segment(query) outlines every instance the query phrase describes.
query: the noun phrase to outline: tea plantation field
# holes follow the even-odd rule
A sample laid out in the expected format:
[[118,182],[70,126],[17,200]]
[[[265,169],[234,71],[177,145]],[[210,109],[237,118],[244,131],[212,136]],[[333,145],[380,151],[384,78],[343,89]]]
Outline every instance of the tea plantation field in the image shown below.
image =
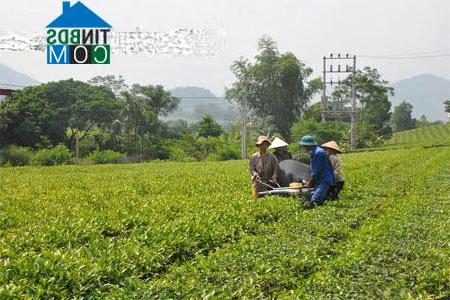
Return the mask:
[[313,209],[305,209],[298,199],[277,197],[256,200],[251,197],[245,161],[199,163],[159,163],[124,165],[3,168],[0,173],[0,298],[163,298],[360,298],[437,298],[450,297],[450,147],[392,150],[344,155],[347,182],[341,200]]
[[450,145],[450,124],[443,125],[434,125],[398,132],[394,133],[391,139],[390,138],[385,144],[389,146],[402,145],[442,145]]

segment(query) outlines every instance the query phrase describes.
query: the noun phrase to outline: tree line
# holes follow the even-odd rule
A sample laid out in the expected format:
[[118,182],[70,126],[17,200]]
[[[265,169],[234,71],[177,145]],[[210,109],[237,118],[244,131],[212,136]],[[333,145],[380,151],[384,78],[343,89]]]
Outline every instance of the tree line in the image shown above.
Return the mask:
[[[76,158],[85,157],[96,151],[112,151],[125,154],[137,160],[170,159],[180,160],[235,159],[239,158],[240,125],[239,121],[230,132],[225,132],[211,116],[204,115],[200,121],[190,124],[185,121],[169,122],[164,120],[169,114],[175,111],[181,100],[160,85],[147,85],[135,84],[128,86],[122,76],[96,76],[87,82],[68,79],[25,88],[10,95],[0,105],[0,149],[12,145],[36,150],[47,149],[63,144]],[[321,104],[316,100],[322,88],[321,78],[311,78],[313,71],[291,52],[281,53],[274,40],[264,36],[258,43],[258,53],[253,60],[241,58],[232,63],[231,70],[237,79],[225,92],[226,99],[248,109],[248,125],[252,130],[251,138],[262,133],[272,136],[278,136],[295,143],[299,135],[308,133],[316,136],[319,141],[334,139],[345,146],[349,141],[349,107],[354,79],[355,93],[358,103],[358,147],[376,146],[396,131],[422,126],[428,122],[425,117],[417,121],[411,117],[412,105],[404,101],[391,112],[389,97],[394,91],[387,81],[383,79],[376,69],[367,67],[344,79],[333,91],[328,102],[331,108],[339,108],[340,113],[327,115],[327,122],[321,122]],[[446,110],[450,112],[450,100],[445,103]]]
[[[209,115],[204,115],[199,122],[189,123],[180,120],[175,127],[163,119],[177,108],[180,99],[171,95],[163,86],[133,84],[128,86],[122,76],[96,76],[87,82],[70,79],[47,83],[17,91],[0,103],[0,145],[1,155],[9,157],[10,164],[22,165],[34,161],[39,165],[64,163],[68,161],[68,150],[75,159],[88,158],[94,162],[143,161],[159,159],[164,160],[170,159],[190,161],[195,160],[216,159],[239,159],[239,137],[232,133],[225,133],[222,127]],[[47,155],[47,159],[36,159],[38,152],[40,157]],[[51,153],[46,149],[54,149]]]

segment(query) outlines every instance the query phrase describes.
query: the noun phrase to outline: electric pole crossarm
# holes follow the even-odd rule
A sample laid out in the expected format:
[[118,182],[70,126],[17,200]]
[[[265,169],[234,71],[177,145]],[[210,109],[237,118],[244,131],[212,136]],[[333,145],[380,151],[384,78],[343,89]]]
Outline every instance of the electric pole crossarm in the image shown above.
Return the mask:
[[[337,110],[332,110],[328,107],[327,90],[327,85],[334,86],[332,85],[341,86],[341,81],[339,77],[338,81],[333,81],[333,78],[327,79],[327,74],[350,74],[351,78],[351,93],[350,98],[352,104],[350,113],[351,115],[351,135],[350,140],[352,149],[355,149],[357,145],[357,117],[355,87],[356,65],[356,55],[351,56],[348,54],[342,55],[340,54],[335,55],[330,53],[329,57],[323,56],[323,92],[321,104],[322,104],[322,111],[321,113],[322,121],[326,121],[326,114],[333,114],[340,113],[343,111],[341,109]],[[339,60],[339,64],[337,65],[337,69],[333,69],[333,61]],[[341,61],[346,61],[347,63],[344,68],[341,68]],[[348,64],[351,59],[352,67]],[[330,60],[330,64],[326,65],[328,60]]]

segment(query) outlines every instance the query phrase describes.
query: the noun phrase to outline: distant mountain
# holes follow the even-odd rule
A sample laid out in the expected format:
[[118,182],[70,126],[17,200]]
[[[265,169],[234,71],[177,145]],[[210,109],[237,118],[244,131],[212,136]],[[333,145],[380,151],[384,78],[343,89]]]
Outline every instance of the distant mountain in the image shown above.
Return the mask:
[[222,97],[218,97],[208,89],[200,87],[177,87],[169,91],[173,95],[181,98],[178,108],[175,112],[169,115],[168,119],[172,120],[181,119],[189,121],[195,121],[200,119],[203,115],[208,114],[220,122],[230,122],[237,119],[237,113],[234,105],[230,103]]
[[5,65],[1,64],[0,65],[0,88],[15,89],[19,89],[25,86],[35,85],[39,84],[39,82],[29,76],[16,71],[13,69]]
[[402,101],[407,101],[413,105],[413,116],[417,118],[424,114],[431,121],[441,120],[444,121],[448,119],[444,110],[443,101],[450,99],[450,80],[439,77],[429,74],[423,74],[411,78],[398,81],[393,84],[395,96],[390,99],[394,107]]
[[199,87],[176,87],[170,91],[174,96],[181,97],[209,97],[213,98],[217,96],[214,94],[209,90],[205,88]]

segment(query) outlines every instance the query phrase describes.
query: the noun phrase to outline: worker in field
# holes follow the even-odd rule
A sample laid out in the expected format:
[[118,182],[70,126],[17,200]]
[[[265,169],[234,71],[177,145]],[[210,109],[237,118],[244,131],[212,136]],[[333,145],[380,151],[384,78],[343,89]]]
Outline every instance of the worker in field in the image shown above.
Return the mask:
[[259,151],[253,154],[249,162],[249,171],[251,176],[252,182],[252,194],[254,197],[258,197],[258,193],[267,190],[272,186],[276,186],[277,175],[279,170],[278,160],[272,153],[268,152],[268,148],[272,144],[266,136],[259,136],[256,141],[256,145],[259,149]]
[[335,141],[331,141],[320,145],[326,152],[329,157],[333,167],[336,182],[334,186],[330,190],[329,195],[331,200],[338,200],[339,194],[343,188],[345,180],[344,175],[342,158],[338,155],[342,153],[342,151],[339,146]]
[[322,204],[325,202],[327,195],[329,189],[335,184],[335,180],[333,168],[330,159],[324,150],[320,147],[312,136],[305,135],[301,139],[298,144],[304,147],[310,154],[311,178],[307,181],[307,186],[314,187],[314,192],[310,196],[308,205],[311,207]]
[[292,156],[287,147],[288,143],[277,137],[272,141],[272,142],[269,148],[270,149],[274,149],[274,154],[278,161],[279,162],[280,162],[287,159],[292,159]]

